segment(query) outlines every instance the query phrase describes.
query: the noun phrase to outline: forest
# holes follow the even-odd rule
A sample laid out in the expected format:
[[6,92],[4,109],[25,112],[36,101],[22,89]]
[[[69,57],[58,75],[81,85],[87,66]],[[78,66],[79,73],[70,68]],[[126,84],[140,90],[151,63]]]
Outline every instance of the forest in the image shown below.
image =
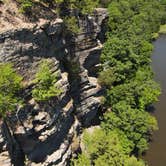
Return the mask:
[[148,145],[154,131],[158,129],[157,120],[150,114],[149,109],[152,104],[157,101],[161,90],[158,84],[153,79],[153,73],[151,67],[151,55],[153,48],[152,42],[154,34],[158,32],[160,25],[165,23],[165,1],[160,1],[152,0],[148,1],[144,0],[136,0],[132,1],[128,0],[112,0],[108,5],[109,16],[107,37],[101,57],[102,67],[98,77],[100,84],[106,88],[106,94],[104,99],[104,106],[106,111],[101,118],[101,128],[95,130],[95,132],[91,135],[85,132],[84,137],[85,151],[76,159],[73,162],[75,166],[92,165],[101,166],[99,165],[108,166],[112,165],[121,166],[144,166],[148,164],[139,158],[148,150]]
[[[98,81],[105,90],[105,96],[103,96],[103,107],[102,114],[100,118],[100,127],[95,129],[93,133],[83,132],[83,141],[85,148],[78,156],[72,159],[70,163],[73,166],[88,166],[92,165],[97,166],[145,166],[148,164],[140,158],[148,149],[148,145],[151,140],[154,131],[158,129],[157,121],[150,111],[150,107],[157,101],[161,91],[160,87],[154,80],[154,76],[151,67],[151,55],[153,48],[152,42],[158,32],[161,25],[166,23],[166,0],[93,0],[84,0],[80,1],[76,0],[41,0],[37,1],[33,0],[17,0],[21,12],[30,17],[32,13],[33,8],[36,3],[44,3],[57,12],[59,16],[64,19],[68,30],[72,33],[79,33],[77,25],[77,15],[70,15],[70,10],[78,10],[78,15],[90,15],[96,7],[107,7],[109,14],[107,25],[107,32],[103,50],[101,56],[101,67],[98,76]],[[23,77],[15,71],[12,64],[6,64],[0,63],[0,115],[3,120],[7,121],[9,115],[17,109],[18,105],[22,106],[24,102],[19,95],[24,86],[22,83]],[[57,75],[50,72],[50,61],[42,61],[39,66],[33,82],[35,88],[32,92],[32,96],[37,102],[46,101],[53,97],[59,96],[63,91],[56,86],[57,79]]]

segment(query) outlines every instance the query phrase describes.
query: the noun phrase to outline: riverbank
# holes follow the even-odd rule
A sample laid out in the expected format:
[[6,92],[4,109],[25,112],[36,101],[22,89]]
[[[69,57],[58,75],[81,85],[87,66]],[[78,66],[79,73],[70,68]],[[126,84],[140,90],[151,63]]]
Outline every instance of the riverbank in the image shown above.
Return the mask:
[[162,25],[160,27],[159,34],[166,34],[166,24]]
[[162,25],[160,25],[160,28],[158,32],[152,34],[152,38],[153,40],[157,40],[158,39],[160,35],[166,35],[166,24]]

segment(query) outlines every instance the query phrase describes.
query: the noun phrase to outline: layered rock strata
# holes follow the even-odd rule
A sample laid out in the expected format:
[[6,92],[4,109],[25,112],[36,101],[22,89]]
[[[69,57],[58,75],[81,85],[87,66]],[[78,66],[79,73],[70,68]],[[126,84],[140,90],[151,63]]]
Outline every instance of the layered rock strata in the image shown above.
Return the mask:
[[[81,33],[76,36],[66,34],[63,20],[57,19],[49,21],[45,21],[41,24],[37,24],[27,28],[21,28],[13,29],[0,33],[0,62],[9,62],[13,63],[16,70],[22,75],[24,79],[23,83],[25,88],[22,93],[22,96],[25,102],[25,106],[17,111],[17,114],[10,116],[9,121],[10,129],[9,133],[4,132],[4,126],[1,124],[0,141],[0,165],[5,166],[17,161],[16,159],[21,151],[25,155],[21,157],[24,161],[25,165],[32,166],[42,165],[43,166],[54,166],[52,165],[63,166],[68,165],[68,160],[71,156],[71,154],[79,148],[79,134],[83,127],[90,126],[98,113],[100,109],[101,103],[100,97],[103,92],[97,81],[96,76],[97,67],[102,47],[102,42],[104,39],[104,34],[105,28],[104,23],[107,17],[107,11],[104,9],[96,9],[95,14],[90,17],[87,16],[78,18],[81,29]],[[32,80],[33,80],[39,64],[42,59],[49,59],[52,66],[52,72],[58,73],[58,84],[63,93],[58,97],[44,103],[36,103],[32,97],[31,92],[34,87]]]

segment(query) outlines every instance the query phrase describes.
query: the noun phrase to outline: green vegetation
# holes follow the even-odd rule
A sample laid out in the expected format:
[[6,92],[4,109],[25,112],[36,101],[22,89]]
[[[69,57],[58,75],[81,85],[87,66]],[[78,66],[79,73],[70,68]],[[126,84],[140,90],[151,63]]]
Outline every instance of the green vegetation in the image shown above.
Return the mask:
[[130,143],[133,145],[130,154],[137,154],[141,155],[144,151],[148,149],[148,142],[152,132],[158,128],[157,123],[154,117],[150,115],[147,111],[148,106],[157,101],[160,91],[159,85],[153,81],[153,74],[150,67],[150,63],[151,61],[150,56],[153,48],[151,42],[152,34],[158,31],[162,17],[162,12],[157,12],[163,9],[160,3],[154,0],[147,1],[141,0],[134,1],[124,0],[117,1],[113,0],[108,8],[110,12],[109,22],[108,25],[110,29],[110,34],[108,31],[108,38],[105,44],[101,58],[104,70],[106,68],[114,73],[116,79],[110,84],[111,88],[107,88],[106,105],[108,107],[112,107],[112,112],[106,112],[103,118],[102,127],[108,133],[113,130],[119,130],[124,133]]
[[161,24],[159,34],[166,34],[166,24],[162,25]]
[[148,144],[149,138],[153,131],[157,129],[157,123],[154,117],[150,115],[147,111],[148,106],[157,101],[160,91],[158,84],[153,81],[153,74],[150,67],[150,63],[151,61],[150,56],[153,48],[151,42],[152,34],[158,31],[162,17],[162,13],[158,12],[158,10],[162,11],[162,7],[159,2],[154,0],[146,1],[142,0],[132,1],[120,0],[119,2],[115,1],[112,1],[108,8],[110,12],[109,23],[110,32],[101,57],[104,69],[106,68],[110,70],[114,73],[116,79],[110,84],[111,88],[107,88],[106,103],[107,107],[112,107],[112,112],[105,113],[102,124],[103,129],[107,131],[107,132],[118,129],[124,133],[133,146],[130,154],[141,154],[148,149]]
[[[150,56],[153,50],[152,39],[156,38],[161,23],[166,24],[166,11],[166,0],[118,0],[79,0],[38,0],[17,0],[20,6],[20,12],[27,14],[31,14],[34,4],[39,3],[45,4],[53,10],[55,10],[57,15],[64,19],[67,31],[74,33],[80,33],[77,19],[79,16],[91,14],[96,6],[100,3],[101,6],[107,6],[109,13],[108,28],[107,37],[101,57],[102,68],[99,74],[99,83],[106,89],[106,93],[104,103],[106,110],[101,119],[101,124],[100,129],[95,129],[93,133],[84,132],[83,142],[85,147],[83,152],[77,158],[72,160],[71,164],[75,166],[88,166],[92,165],[97,166],[143,166],[147,165],[143,161],[136,158],[135,156],[139,156],[148,149],[148,144],[153,131],[157,130],[158,128],[156,119],[148,112],[148,107],[156,101],[160,93],[160,88],[158,84],[153,81],[153,74],[150,65],[151,61]],[[11,64],[0,64],[0,115],[4,118],[11,112],[15,110],[20,101],[17,94],[21,88],[22,77],[15,72]],[[39,65],[38,71],[34,79],[35,87],[32,91],[32,97],[37,101],[47,101],[54,97],[59,96],[63,91],[57,87],[57,74],[51,72],[51,63],[48,61],[42,61]],[[72,66],[73,76],[78,75],[79,67],[74,63]],[[165,33],[165,25],[162,24],[160,31]]]
[[[37,0],[17,0],[17,1],[20,5],[21,12],[23,13],[27,13],[35,4],[35,3],[39,2],[40,3],[44,3],[50,7],[54,8],[55,11],[57,9],[60,13],[62,12],[64,11],[60,11],[66,8],[66,9],[71,10],[77,9],[78,10],[83,14],[88,14],[92,13],[95,7],[98,6],[98,0],[80,0],[82,1],[74,0]],[[66,13],[66,17],[68,14],[70,13]]]
[[95,7],[97,7],[99,2],[99,0],[83,0],[79,2],[78,1],[78,0],[75,1],[77,2],[79,7],[81,10],[82,14],[89,14],[93,12]]
[[69,31],[69,32],[77,34],[81,32],[81,30],[78,25],[76,17],[72,16],[70,17],[66,17],[65,16],[64,21],[67,31]]
[[149,106],[155,102],[156,102],[160,93],[160,88],[158,84],[153,81],[153,74],[150,65],[151,61],[150,56],[154,47],[151,43],[154,34],[158,32],[161,23],[165,22],[164,1],[148,0],[112,0],[103,2],[108,5],[109,15],[107,38],[101,57],[102,67],[103,68],[99,74],[99,83],[106,88],[105,107],[108,109],[101,118],[101,130],[96,129],[93,134],[84,133],[84,137],[83,141],[86,148],[80,156],[72,162],[74,166],[93,165],[97,166],[101,165],[108,166],[106,165],[117,166],[142,166],[147,165],[141,161],[139,161],[132,155],[139,156],[148,149],[148,143],[153,132],[158,129],[157,122],[156,120],[148,111]]
[[[94,8],[98,6],[98,0],[80,0],[82,1],[74,0],[16,0],[18,3],[20,12],[26,15],[30,16],[37,11],[34,10],[40,5],[44,5],[44,7],[48,7],[52,11],[58,16],[59,16],[64,19],[64,22],[66,26],[67,30],[73,33],[80,33],[81,31],[79,27],[78,26],[78,16],[83,15],[91,14],[94,10]],[[35,9],[34,7],[35,5]]]
[[112,69],[106,69],[104,70],[99,73],[98,81],[100,84],[101,85],[106,87],[111,88],[113,83],[115,82],[116,78],[115,74],[113,73]]
[[[0,117],[5,118],[7,115],[16,110],[19,105],[23,102],[20,98],[20,94],[19,93],[22,88],[22,80],[23,78],[18,74],[17,74],[12,65],[13,64],[7,63],[0,63],[0,113]],[[40,64],[34,80],[32,81],[35,83],[35,87],[32,91],[32,98],[33,96],[36,101],[45,101],[50,99],[50,98],[59,96],[62,92],[62,90],[58,88],[56,84],[57,80],[57,74],[50,71],[51,63],[45,60],[40,63]]]
[[129,142],[133,145],[132,147],[132,151],[136,151],[140,154],[146,150],[147,150],[148,146],[147,141],[149,139],[149,135],[152,134],[152,131],[157,129],[157,123],[154,117],[150,116],[150,114],[146,112],[141,111],[137,109],[134,109],[124,101],[120,102],[117,103],[119,104],[113,105],[113,111],[110,113],[106,113],[103,120],[102,125],[103,129],[105,129],[108,133],[113,130],[116,129],[120,129],[123,133],[126,137],[127,136]]
[[20,2],[20,6],[19,10],[21,13],[28,14],[30,13],[33,5],[33,1],[31,0],[17,0],[18,2],[19,4]]
[[58,88],[56,84],[57,80],[57,74],[51,72],[51,67],[50,69],[51,63],[49,61],[45,60],[43,62],[42,60],[39,66],[38,72],[37,72],[35,77],[34,82],[36,85],[34,89],[32,90],[32,94],[33,98],[37,101],[46,101],[53,97],[55,97],[59,96],[62,92],[62,90]]
[[21,89],[21,85],[22,77],[15,72],[11,64],[5,63],[4,64],[0,63],[0,98],[0,117],[5,118],[7,115],[16,110],[17,107],[21,102],[20,98],[16,97],[18,96],[18,93]]
[[[79,154],[78,159],[74,160],[73,159],[72,165],[75,166],[91,166],[89,165],[101,166],[145,166],[144,162],[140,160],[137,160],[134,156],[130,157],[128,154],[131,150],[130,146],[132,146],[128,141],[127,137],[122,133],[119,131],[114,130],[107,133],[104,130],[100,129],[96,129],[92,134],[85,132],[84,135],[83,139],[85,151],[80,155]],[[135,163],[134,164],[134,165],[131,164]]]

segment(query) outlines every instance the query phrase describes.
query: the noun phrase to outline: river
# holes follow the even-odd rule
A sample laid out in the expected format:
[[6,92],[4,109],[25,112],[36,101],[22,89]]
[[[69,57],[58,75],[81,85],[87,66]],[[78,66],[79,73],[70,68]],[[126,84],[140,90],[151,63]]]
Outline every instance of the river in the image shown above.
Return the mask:
[[158,131],[154,133],[153,140],[150,145],[149,149],[145,157],[145,160],[148,161],[148,165],[151,166],[166,166],[166,35],[161,35],[154,43],[154,48],[155,46],[152,56],[152,67],[155,74],[155,80],[161,85],[162,93],[159,98],[159,100],[155,105],[155,110],[154,114],[156,117],[158,121],[159,129]]

